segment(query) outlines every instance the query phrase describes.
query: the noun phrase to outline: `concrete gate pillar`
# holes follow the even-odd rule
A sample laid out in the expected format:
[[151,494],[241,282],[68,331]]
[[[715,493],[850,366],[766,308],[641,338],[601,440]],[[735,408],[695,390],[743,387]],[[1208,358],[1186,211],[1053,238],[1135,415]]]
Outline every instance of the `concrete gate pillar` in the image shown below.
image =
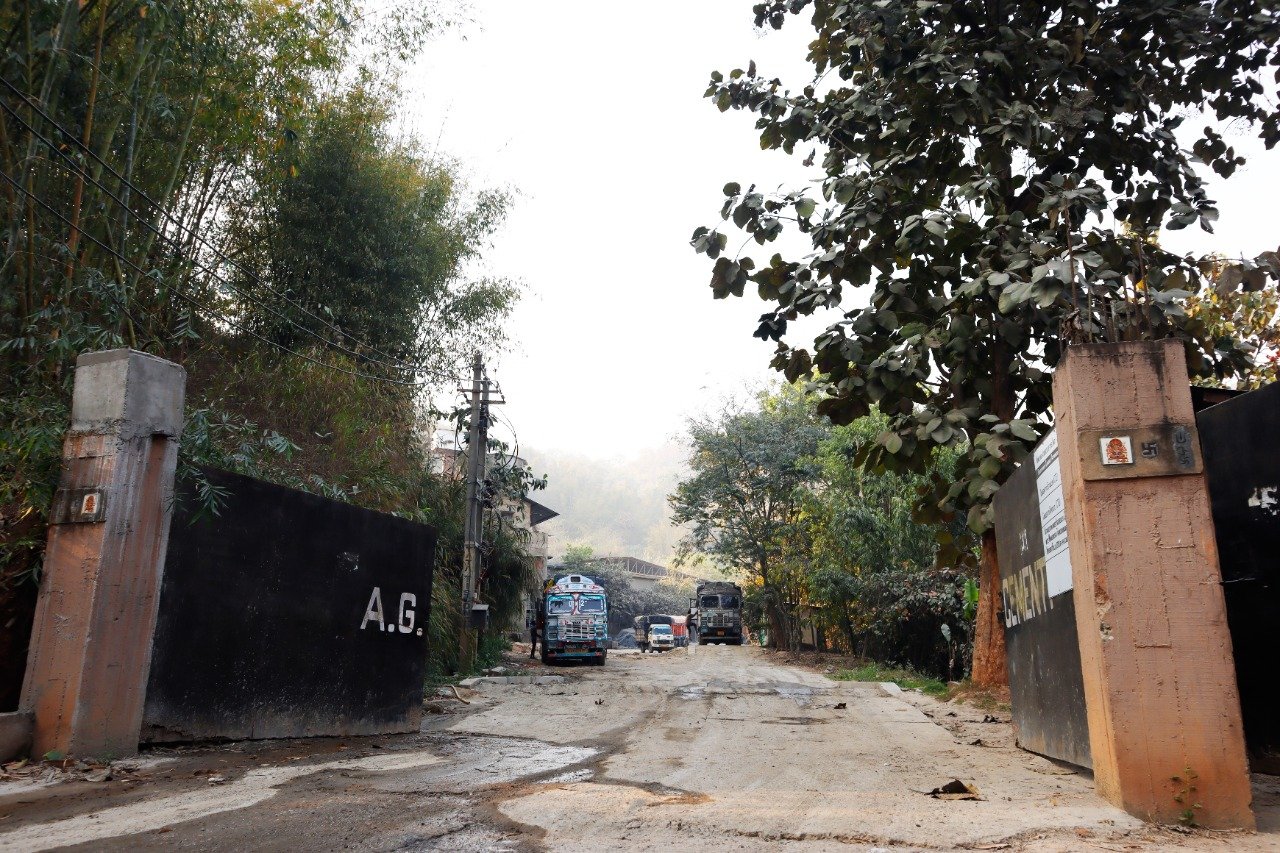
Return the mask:
[[1135,816],[1165,824],[1188,818],[1213,828],[1254,828],[1250,784],[1233,659],[1213,525],[1181,342],[1169,341],[1070,346],[1054,377],[1053,389],[1091,749],[1098,792]]
[[185,389],[185,372],[179,365],[136,351],[120,349],[80,355],[77,361],[72,406],[72,424],[64,442],[61,477],[51,512],[43,571],[20,707],[34,714],[32,753],[38,757],[50,751],[82,757],[112,758],[137,752],[169,526]]

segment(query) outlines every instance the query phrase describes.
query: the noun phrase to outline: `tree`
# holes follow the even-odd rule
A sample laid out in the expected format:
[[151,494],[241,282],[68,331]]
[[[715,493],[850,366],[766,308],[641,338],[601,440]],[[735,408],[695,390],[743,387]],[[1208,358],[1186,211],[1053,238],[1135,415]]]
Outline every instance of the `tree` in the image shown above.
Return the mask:
[[753,409],[731,404],[713,416],[691,419],[688,424],[691,475],[680,482],[669,500],[673,511],[672,524],[690,524],[690,531],[679,547],[682,554],[702,553],[751,579],[761,587],[772,642],[786,647],[788,636],[779,574],[782,550],[787,534],[792,531],[803,496],[802,488],[813,481],[817,473],[813,458],[826,431],[816,418],[807,400],[796,389],[784,388],[777,395],[760,394]]
[[[812,252],[798,259],[727,258],[728,235],[708,226],[695,230],[692,245],[716,260],[710,283],[716,298],[742,294],[749,280],[770,307],[755,334],[779,343],[772,365],[792,380],[811,375],[824,397],[817,409],[840,424],[878,409],[890,417],[889,426],[858,460],[873,469],[923,472],[939,445],[963,449],[954,483],[935,481],[916,512],[928,522],[962,516],[983,537],[980,612],[973,678],[981,684],[1004,683],[1003,635],[997,620],[998,571],[989,505],[991,496],[1044,430],[1051,401],[1050,373],[1070,342],[1183,337],[1192,374],[1225,376],[1249,368],[1248,350],[1232,339],[1211,339],[1186,325],[1181,301],[1204,283],[1200,264],[1145,242],[1162,227],[1210,226],[1217,213],[1196,170],[1197,162],[1226,178],[1244,161],[1210,125],[1187,152],[1176,133],[1186,115],[1206,108],[1212,121],[1255,126],[1270,148],[1280,139],[1280,114],[1264,95],[1263,76],[1280,63],[1280,18],[1270,2],[1141,0],[1120,3],[1058,2],[769,0],[755,6],[756,23],[781,28],[789,17],[811,7],[813,80],[794,91],[754,67],[713,74],[706,95],[720,108],[753,111],[762,147],[823,157],[819,195],[806,190],[769,194],[728,183],[721,214],[763,247],[789,227],[807,238]],[[785,342],[789,321],[831,307],[840,315],[808,348]],[[1278,273],[1274,255],[1238,265],[1242,278]],[[869,305],[847,305],[846,288],[870,287]]]
[[1187,310],[1189,321],[1204,337],[1212,339],[1228,338],[1238,340],[1252,347],[1250,370],[1233,381],[1212,377],[1206,380],[1208,384],[1229,385],[1242,390],[1253,390],[1274,382],[1280,375],[1280,296],[1275,286],[1247,287],[1237,292],[1228,280],[1226,287],[1215,286],[1188,299]]
[[506,215],[508,195],[485,191],[469,204],[450,164],[425,160],[410,143],[393,144],[389,136],[395,90],[380,90],[367,80],[356,88],[325,100],[265,170],[249,203],[234,210],[240,225],[232,231],[232,250],[244,275],[240,283],[256,300],[241,305],[255,331],[287,347],[312,347],[318,342],[293,322],[297,304],[337,327],[336,344],[359,341],[371,362],[397,361],[447,371],[475,348],[492,349],[503,339],[503,322],[518,299],[518,288],[508,280],[469,279],[463,271],[480,253]]
[[805,502],[805,521],[811,532],[812,562],[808,577],[809,595],[821,604],[827,625],[841,633],[850,652],[954,679],[965,671],[965,650],[972,641],[970,623],[965,614],[965,591],[970,574],[963,567],[935,566],[939,535],[956,541],[954,550],[972,552],[979,541],[960,520],[939,529],[937,525],[921,525],[913,517],[913,508],[932,474],[950,479],[959,453],[953,448],[937,448],[928,474],[870,473],[854,462],[862,448],[874,442],[887,425],[887,417],[875,413],[835,429],[819,449],[821,487],[811,491]]

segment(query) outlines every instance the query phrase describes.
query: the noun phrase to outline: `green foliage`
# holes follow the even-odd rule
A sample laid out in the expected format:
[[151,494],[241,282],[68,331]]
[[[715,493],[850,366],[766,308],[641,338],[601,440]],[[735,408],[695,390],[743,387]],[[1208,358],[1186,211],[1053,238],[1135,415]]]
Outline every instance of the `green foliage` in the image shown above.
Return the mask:
[[[890,419],[878,414],[835,428],[824,426],[814,414],[814,399],[788,386],[760,396],[753,408],[734,408],[690,425],[691,473],[672,494],[673,522],[691,525],[683,553],[704,555],[732,568],[746,579],[744,610],[748,623],[767,626],[770,641],[785,648],[796,648],[807,628],[815,632],[815,643],[844,647],[850,652],[954,678],[965,670],[972,634],[965,604],[977,539],[959,520],[945,525],[920,523],[913,511],[921,493],[954,477],[964,451],[958,448],[938,448],[924,473],[869,472],[857,462],[885,430]],[[939,563],[940,538],[964,559]]]
[[393,88],[378,89],[366,81],[356,88],[321,101],[288,145],[278,152],[260,176],[255,193],[233,209],[230,249],[237,258],[241,286],[252,290],[259,302],[240,305],[249,327],[273,341],[291,347],[314,345],[315,339],[291,322],[302,309],[326,320],[325,336],[344,348],[359,340],[359,355],[375,363],[389,360],[447,370],[474,349],[493,350],[503,341],[503,324],[518,296],[517,286],[504,280],[467,279],[462,271],[476,259],[506,215],[509,198],[502,192],[481,192],[473,202],[466,201],[452,165],[427,160],[409,143],[392,143],[390,106],[399,93]]
[[[198,465],[213,465],[434,524],[441,532],[430,630],[433,667],[455,666],[462,509],[459,485],[429,476],[421,444],[429,413],[413,389],[355,375],[438,381],[463,352],[502,345],[501,327],[518,293],[511,283],[467,276],[507,209],[506,194],[465,190],[452,163],[429,162],[412,144],[391,141],[397,74],[442,19],[435,4],[375,8],[353,0],[282,3],[175,0],[61,2],[21,0],[0,5],[0,105],[0,236],[5,248],[0,268],[0,612],[18,634],[32,607],[10,593],[38,577],[76,358],[81,352],[128,346],[176,361],[188,369],[188,414],[181,451],[182,474],[196,479],[203,508],[215,513],[223,496],[200,477]],[[520,535],[491,517],[483,567],[495,619],[508,618],[531,571]],[[23,648],[0,648],[0,679],[10,681]],[[424,366],[421,372],[375,363],[388,355]]]
[[690,526],[678,553],[682,558],[701,553],[761,587],[772,642],[788,645],[794,638],[794,630],[789,630],[784,612],[785,586],[794,586],[794,564],[787,561],[805,548],[795,537],[804,535],[804,528],[798,524],[805,487],[815,481],[818,472],[814,457],[826,431],[816,418],[808,401],[796,389],[785,387],[775,394],[761,393],[751,409],[732,403],[713,415],[688,421],[690,476],[681,481],[670,498],[673,524]]
[[963,615],[966,622],[972,622],[976,616],[979,599],[979,589],[977,583],[967,577],[964,587],[964,594]]
[[[770,307],[756,335],[779,342],[773,365],[793,381],[816,371],[822,413],[843,424],[879,408],[891,421],[858,461],[874,469],[923,472],[937,447],[957,446],[962,454],[954,482],[935,482],[918,507],[919,519],[946,522],[963,515],[976,532],[989,528],[989,498],[1042,432],[1051,399],[1050,374],[1068,342],[1180,336],[1193,374],[1224,376],[1250,368],[1247,348],[1231,338],[1213,340],[1187,324],[1182,301],[1204,283],[1202,265],[1147,243],[1141,236],[1197,223],[1208,231],[1217,214],[1196,169],[1203,166],[1226,178],[1244,162],[1211,125],[1187,152],[1174,134],[1188,112],[1207,109],[1216,121],[1255,127],[1270,147],[1280,140],[1280,114],[1264,94],[1263,76],[1280,64],[1280,18],[1273,4],[1261,2],[967,2],[845,2],[771,0],[755,5],[756,24],[777,27],[811,7],[813,80],[795,90],[750,68],[713,74],[706,95],[720,108],[753,112],[762,148],[821,156],[820,192],[767,193],[728,183],[721,215],[763,247],[791,228],[812,245],[802,258],[728,258],[723,226],[695,230],[692,245],[715,260],[710,284],[716,297],[743,294],[749,281]],[[784,342],[790,321],[832,307],[841,315],[805,349]],[[1280,273],[1274,253],[1239,265],[1241,280]],[[850,306],[848,288],[870,289],[866,307]]]
[[857,465],[855,459],[886,427],[887,417],[873,414],[836,429],[820,449],[823,488],[813,489],[807,498],[805,518],[811,529],[810,594],[822,607],[824,622],[840,634],[850,651],[879,660],[899,663],[954,678],[963,672],[972,638],[969,594],[977,589],[969,576],[972,560],[936,567],[939,537],[952,543],[951,551],[971,557],[978,546],[975,536],[957,521],[945,526],[918,524],[913,517],[913,506],[934,481],[953,478],[960,451],[952,448],[938,448],[927,474],[870,473]]
[[945,698],[949,692],[948,686],[944,681],[907,669],[887,668],[875,663],[869,663],[852,670],[838,670],[828,677],[838,681],[882,682],[893,683],[904,689],[917,690],[936,698]]

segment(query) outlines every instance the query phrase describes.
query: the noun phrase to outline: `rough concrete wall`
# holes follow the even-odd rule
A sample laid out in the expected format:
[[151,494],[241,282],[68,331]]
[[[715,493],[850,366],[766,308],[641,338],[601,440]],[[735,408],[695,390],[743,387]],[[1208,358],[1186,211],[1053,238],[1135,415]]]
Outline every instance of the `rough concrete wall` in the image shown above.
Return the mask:
[[1092,752],[1098,791],[1131,813],[1154,821],[1174,822],[1190,807],[1197,822],[1213,827],[1252,827],[1251,798],[1230,639],[1207,489],[1203,474],[1086,481],[1081,476],[1081,453],[1098,453],[1097,447],[1080,447],[1079,431],[1194,423],[1182,345],[1172,341],[1071,347],[1054,378],[1054,392]]
[[59,495],[95,491],[101,502],[101,518],[89,522],[60,518],[57,500],[51,521],[22,700],[22,709],[34,712],[33,751],[37,756],[53,750],[80,756],[115,757],[134,753],[137,747],[170,518],[185,374],[181,367],[129,349],[83,355],[78,362],[71,429],[65,441]]

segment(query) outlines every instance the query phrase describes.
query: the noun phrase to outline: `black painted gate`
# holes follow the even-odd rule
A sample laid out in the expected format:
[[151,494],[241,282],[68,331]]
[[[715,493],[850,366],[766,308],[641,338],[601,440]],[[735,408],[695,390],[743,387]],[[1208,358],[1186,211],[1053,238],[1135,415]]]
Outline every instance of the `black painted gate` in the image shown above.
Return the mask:
[[1280,643],[1276,642],[1280,625],[1280,383],[1263,389],[1239,396],[1198,412],[1197,420],[1209,486],[1247,743],[1255,771],[1280,772]]
[[206,469],[208,481],[228,494],[217,515],[200,512],[189,481],[179,486],[164,574],[141,740],[147,742],[369,734],[418,730],[422,710],[435,531],[430,527],[242,476]]
[[1092,766],[1059,463],[1056,432],[1050,432],[996,494],[994,502],[1012,713],[1019,747],[1088,768]]

